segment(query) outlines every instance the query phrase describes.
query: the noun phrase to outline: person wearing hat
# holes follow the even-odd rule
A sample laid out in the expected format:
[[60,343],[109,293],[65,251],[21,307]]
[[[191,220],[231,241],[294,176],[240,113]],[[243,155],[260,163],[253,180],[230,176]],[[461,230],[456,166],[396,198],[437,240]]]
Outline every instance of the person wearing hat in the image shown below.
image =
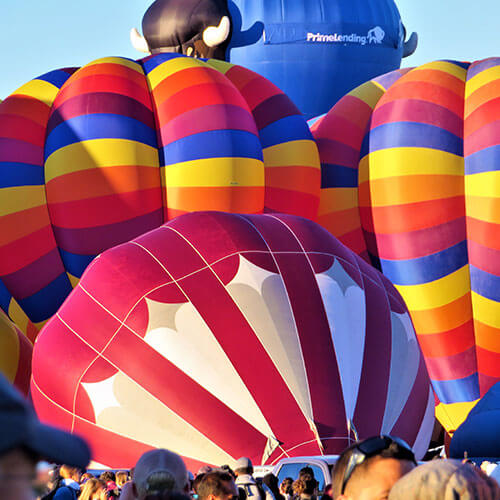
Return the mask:
[[253,465],[250,459],[246,457],[242,457],[237,460],[234,470],[235,475],[236,473],[236,480],[235,482],[241,493],[241,498],[245,499],[276,500],[272,492],[266,485],[262,484],[263,485],[258,484],[253,475],[254,470]]
[[160,497],[166,494],[176,494],[189,495],[190,487],[187,469],[181,457],[175,453],[165,449],[156,449],[144,453],[139,459],[135,467],[132,482],[133,493],[138,500],[144,500],[146,497],[155,495]]
[[29,405],[17,390],[13,388],[4,376],[0,373],[0,499],[5,500],[34,500],[35,496],[32,489],[32,482],[35,477],[36,463],[41,459],[60,464],[65,464],[83,469],[87,466],[90,460],[90,451],[86,443],[80,438],[40,422]]
[[479,467],[456,460],[434,460],[418,467],[402,478],[393,486],[389,495],[389,500],[500,500],[500,487],[496,481],[485,474]]
[[396,437],[382,435],[365,439],[357,442],[343,451],[334,467],[332,484],[333,496],[334,500],[380,500],[387,499],[389,492],[398,479],[413,469],[417,465],[413,452],[407,443]]

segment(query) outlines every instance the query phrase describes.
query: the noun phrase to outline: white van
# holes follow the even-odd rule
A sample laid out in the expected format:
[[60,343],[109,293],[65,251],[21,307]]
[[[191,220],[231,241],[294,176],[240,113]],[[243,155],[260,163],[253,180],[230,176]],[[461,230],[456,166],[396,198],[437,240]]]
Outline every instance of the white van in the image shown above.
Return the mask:
[[286,477],[290,477],[295,480],[298,476],[301,469],[307,466],[312,468],[315,479],[319,482],[318,489],[321,494],[324,490],[325,486],[332,483],[332,473],[333,467],[340,455],[326,455],[322,456],[312,456],[285,458],[280,460],[275,466],[273,470],[273,474],[278,477],[279,485]]

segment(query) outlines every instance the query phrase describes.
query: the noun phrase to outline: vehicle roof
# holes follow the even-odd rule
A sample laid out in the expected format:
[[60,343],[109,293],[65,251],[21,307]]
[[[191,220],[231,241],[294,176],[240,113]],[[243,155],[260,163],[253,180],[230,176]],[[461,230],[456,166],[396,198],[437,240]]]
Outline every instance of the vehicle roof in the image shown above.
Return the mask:
[[314,460],[322,461],[330,465],[335,463],[338,459],[340,455],[318,455],[316,456],[305,456],[289,457],[280,459],[276,464],[277,465],[283,463],[287,463],[308,462]]

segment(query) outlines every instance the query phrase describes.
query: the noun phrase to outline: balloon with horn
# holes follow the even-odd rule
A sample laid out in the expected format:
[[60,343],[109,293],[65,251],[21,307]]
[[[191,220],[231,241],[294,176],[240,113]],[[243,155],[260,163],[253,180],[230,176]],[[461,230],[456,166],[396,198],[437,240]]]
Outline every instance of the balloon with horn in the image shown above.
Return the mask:
[[224,60],[226,49],[230,39],[232,25],[227,0],[156,0],[145,13],[142,23],[143,36],[134,27],[131,31],[131,40],[133,47],[142,52],[154,54],[164,52],[172,52],[200,58],[212,58]]

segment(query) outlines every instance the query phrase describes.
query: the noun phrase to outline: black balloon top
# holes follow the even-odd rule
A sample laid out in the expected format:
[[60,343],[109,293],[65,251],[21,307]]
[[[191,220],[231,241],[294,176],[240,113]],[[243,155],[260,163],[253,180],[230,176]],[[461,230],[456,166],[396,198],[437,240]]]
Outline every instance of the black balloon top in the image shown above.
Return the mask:
[[224,16],[230,17],[227,0],[156,0],[149,8],[143,17],[142,26],[144,36],[152,53],[165,52],[175,52],[202,57],[216,57],[223,60],[229,39],[219,47],[211,48],[206,46],[203,40],[203,31],[210,26],[218,26]]

